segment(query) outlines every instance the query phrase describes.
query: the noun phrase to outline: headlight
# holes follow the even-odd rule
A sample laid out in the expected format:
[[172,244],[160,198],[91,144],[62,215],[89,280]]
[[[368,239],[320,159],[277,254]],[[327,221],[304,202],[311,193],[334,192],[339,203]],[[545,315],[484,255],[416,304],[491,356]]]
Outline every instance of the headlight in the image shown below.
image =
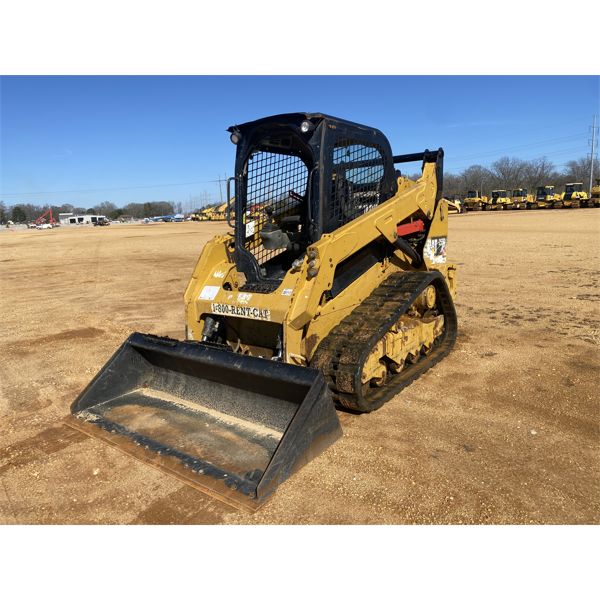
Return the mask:
[[307,120],[306,120],[301,123],[301,124],[300,128],[302,132],[303,133],[307,133],[313,130],[315,128],[314,127],[313,123]]

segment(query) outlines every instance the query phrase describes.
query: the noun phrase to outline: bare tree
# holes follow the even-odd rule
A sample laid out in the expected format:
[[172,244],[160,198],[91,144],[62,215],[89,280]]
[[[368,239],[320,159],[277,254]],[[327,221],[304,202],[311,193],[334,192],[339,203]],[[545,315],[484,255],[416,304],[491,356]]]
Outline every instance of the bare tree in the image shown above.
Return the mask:
[[[584,183],[584,187],[586,190],[588,186],[591,163],[590,157],[586,157],[575,160],[567,161],[565,169],[563,173],[564,183],[576,182],[580,182]],[[595,161],[593,178],[600,178],[600,166],[597,161]]]
[[535,190],[536,187],[544,185],[558,185],[560,176],[552,162],[545,157],[542,157],[534,160],[527,161],[526,167],[523,174],[523,183],[517,187],[526,187],[530,192]]
[[[444,187],[443,192],[446,197],[458,195],[464,196],[472,189],[489,196],[492,190],[499,188],[509,190],[526,187],[530,193],[535,192],[535,188],[542,185],[555,185],[559,190],[565,183],[578,181],[583,182],[586,189],[589,179],[590,159],[584,157],[567,162],[562,172],[558,171],[553,163],[545,157],[525,161],[514,157],[503,157],[495,161],[489,169],[479,164],[472,165],[458,174],[446,172],[444,176]],[[130,203],[119,209],[111,202],[103,202],[89,210],[115,218],[122,213],[136,217],[158,216],[183,211],[183,203],[160,202]],[[41,206],[30,204],[5,205],[0,202],[0,223],[3,218],[7,220],[16,208],[14,215],[23,221],[33,221],[51,207],[47,203]],[[209,194],[205,190],[202,196],[190,197],[188,206],[218,206],[220,202],[210,202]],[[59,212],[72,212],[83,215],[87,209],[65,203],[61,206],[51,206],[56,219]],[[600,164],[595,162],[594,177],[600,178]],[[406,175],[413,180],[421,178],[421,172]]]
[[115,211],[117,207],[114,203],[105,201],[93,207],[94,214],[106,215]]
[[491,166],[491,172],[493,176],[493,186],[497,189],[513,190],[514,188],[524,187],[522,183],[523,182],[528,162],[517,158],[503,157],[495,161]]
[[448,174],[444,174],[443,181],[443,192],[446,197],[452,197],[456,195],[463,195],[462,184],[462,179],[460,175]]
[[472,190],[477,191],[485,195],[493,185],[493,175],[490,170],[480,165],[472,165],[462,172],[461,175],[463,183],[463,193],[465,193]]

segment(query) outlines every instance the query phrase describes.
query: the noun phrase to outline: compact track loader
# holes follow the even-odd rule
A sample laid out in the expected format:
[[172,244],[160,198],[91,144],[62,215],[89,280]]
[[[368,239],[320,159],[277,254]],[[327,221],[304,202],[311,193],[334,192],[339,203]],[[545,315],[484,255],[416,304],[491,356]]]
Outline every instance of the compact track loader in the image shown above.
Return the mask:
[[[278,485],[342,435],[335,406],[354,413],[367,413],[380,407],[450,352],[456,338],[457,322],[453,301],[456,288],[456,268],[447,262],[448,208],[442,199],[443,150],[393,156],[387,138],[376,129],[321,114],[292,113],[270,117],[228,128],[236,148],[235,205],[226,207],[232,232],[217,236],[203,248],[185,293],[186,341],[133,333],[72,404],[70,424],[237,506],[259,507]],[[401,176],[393,164],[421,161],[423,174],[416,182]]]

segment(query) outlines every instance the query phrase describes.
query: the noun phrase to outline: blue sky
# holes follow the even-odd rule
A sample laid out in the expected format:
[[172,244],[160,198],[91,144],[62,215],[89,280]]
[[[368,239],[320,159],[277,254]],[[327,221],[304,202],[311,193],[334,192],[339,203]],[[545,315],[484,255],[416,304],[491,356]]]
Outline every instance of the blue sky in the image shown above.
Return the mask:
[[389,137],[394,153],[416,152],[426,148],[445,147],[447,172],[457,172],[473,163],[487,164],[504,155],[532,158],[545,155],[558,166],[588,153],[589,128],[593,114],[599,112],[599,77],[482,77],[476,76],[292,77],[46,77],[0,77],[0,197],[7,205],[22,202],[59,204],[65,202],[88,207],[105,200],[121,205],[131,202],[166,200],[199,203],[205,198],[219,200],[219,186],[212,181],[233,171],[234,148],[225,129],[230,125],[272,114],[297,111],[322,112],[380,128]]

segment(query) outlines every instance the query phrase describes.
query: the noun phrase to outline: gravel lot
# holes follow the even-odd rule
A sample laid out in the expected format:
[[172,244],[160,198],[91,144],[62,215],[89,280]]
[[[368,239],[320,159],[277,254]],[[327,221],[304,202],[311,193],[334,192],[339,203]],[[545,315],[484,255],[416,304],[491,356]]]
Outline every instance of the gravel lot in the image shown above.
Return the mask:
[[282,486],[270,502],[253,515],[237,511],[128,456],[61,423],[71,402],[132,330],[183,337],[183,292],[204,242],[227,227],[217,223],[186,223],[0,231],[0,308],[2,316],[0,352],[0,523],[600,523],[599,387],[600,379],[600,209],[455,214],[450,218],[449,256],[459,267],[459,340],[451,355],[376,413],[359,416],[340,413],[344,437]]

